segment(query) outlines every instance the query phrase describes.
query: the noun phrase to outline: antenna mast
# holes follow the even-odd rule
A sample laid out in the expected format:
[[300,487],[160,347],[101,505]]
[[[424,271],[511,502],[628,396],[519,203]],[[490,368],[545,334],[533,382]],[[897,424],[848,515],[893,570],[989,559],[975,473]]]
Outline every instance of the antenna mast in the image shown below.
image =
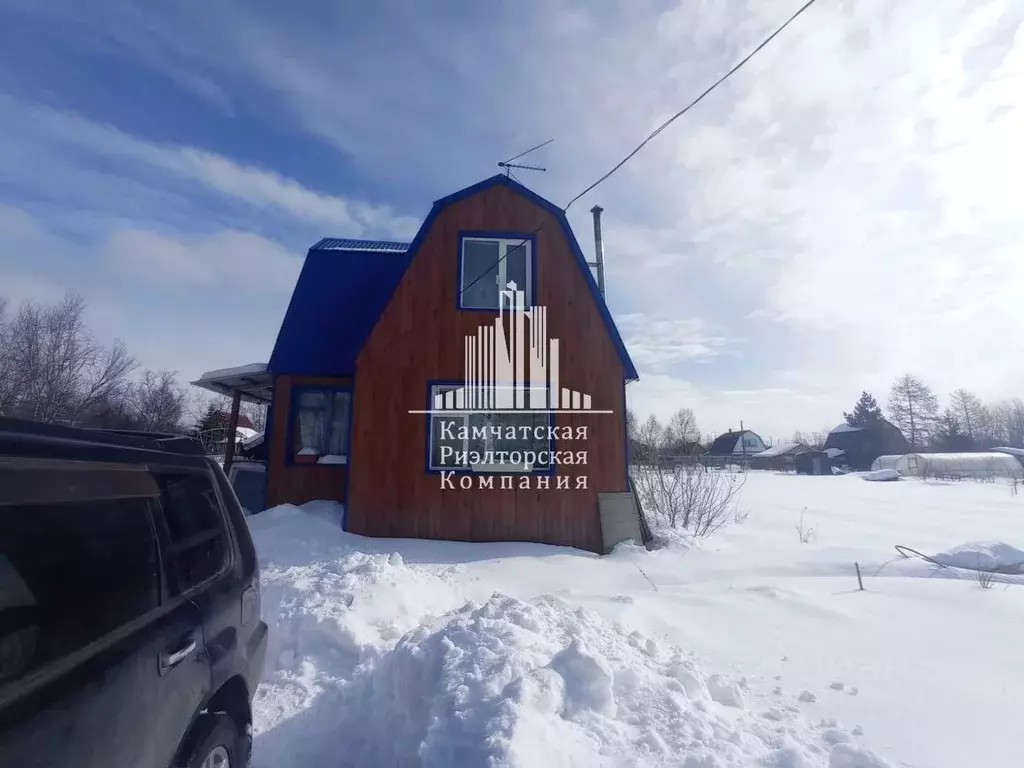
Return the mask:
[[555,139],[550,139],[529,149],[507,160],[498,163],[499,168],[505,169],[506,176],[510,176],[512,169],[537,171],[544,172],[548,169],[542,167],[520,164],[513,162],[536,150],[541,148],[553,142]]

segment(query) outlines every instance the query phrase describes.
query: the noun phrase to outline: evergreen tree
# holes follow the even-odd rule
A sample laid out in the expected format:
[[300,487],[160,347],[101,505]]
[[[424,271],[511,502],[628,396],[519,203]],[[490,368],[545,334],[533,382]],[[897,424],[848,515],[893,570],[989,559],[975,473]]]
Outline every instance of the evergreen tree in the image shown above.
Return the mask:
[[854,427],[865,427],[876,423],[882,419],[882,412],[875,399],[870,393],[863,391],[852,413],[844,412],[844,417],[848,425]]
[[224,428],[224,417],[217,405],[211,402],[208,406],[204,414],[196,426],[197,431],[202,434],[215,430]]
[[934,436],[934,447],[940,450],[950,452],[960,452],[969,450],[974,446],[971,437],[964,432],[956,412],[948,407],[936,421],[936,430]]

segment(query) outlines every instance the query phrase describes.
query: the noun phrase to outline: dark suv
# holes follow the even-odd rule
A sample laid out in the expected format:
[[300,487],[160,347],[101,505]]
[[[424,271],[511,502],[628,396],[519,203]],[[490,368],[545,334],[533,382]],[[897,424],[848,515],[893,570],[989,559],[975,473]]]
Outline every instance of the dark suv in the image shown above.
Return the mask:
[[234,768],[248,765],[251,749],[251,702],[260,678],[266,649],[267,625],[261,621],[259,573],[256,555],[243,512],[219,464],[207,457],[195,441],[167,435],[87,430],[0,418],[0,766],[16,768]]

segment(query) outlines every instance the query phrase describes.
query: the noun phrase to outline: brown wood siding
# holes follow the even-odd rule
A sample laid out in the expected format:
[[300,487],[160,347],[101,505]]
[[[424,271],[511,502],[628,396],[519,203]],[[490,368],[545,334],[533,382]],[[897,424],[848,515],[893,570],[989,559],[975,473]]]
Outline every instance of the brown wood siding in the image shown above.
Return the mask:
[[[474,541],[514,540],[544,542],[602,551],[597,491],[627,491],[625,464],[623,366],[556,218],[505,187],[497,186],[452,205],[439,215],[357,359],[347,530],[369,536],[416,537]],[[463,338],[497,316],[495,312],[457,310],[458,231],[530,232],[544,224],[536,239],[535,304],[547,306],[549,336],[561,339],[560,374],[562,386],[592,395],[593,408],[614,410],[613,414],[558,414],[556,426],[589,426],[589,440],[558,442],[556,450],[588,450],[587,466],[559,465],[548,489],[501,490],[495,477],[495,489],[441,489],[441,475],[426,472],[427,416],[409,414],[407,410],[425,408],[429,380],[463,380]],[[568,477],[571,490],[557,490],[557,477]],[[576,476],[587,475],[588,488],[576,491]]]
[[305,466],[289,465],[287,455],[292,387],[296,385],[317,385],[329,387],[347,387],[351,385],[351,378],[279,375],[275,377],[273,411],[273,422],[270,426],[272,439],[269,444],[267,490],[267,502],[269,506],[287,503],[300,504],[313,500],[323,499],[345,502],[348,471],[347,465],[313,465]]

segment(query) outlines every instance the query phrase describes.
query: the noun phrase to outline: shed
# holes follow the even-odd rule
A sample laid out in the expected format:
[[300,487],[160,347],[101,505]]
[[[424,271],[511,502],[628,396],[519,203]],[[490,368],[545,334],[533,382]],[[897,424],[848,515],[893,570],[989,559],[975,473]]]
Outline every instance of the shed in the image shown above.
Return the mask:
[[752,469],[773,470],[783,471],[795,469],[794,459],[797,454],[811,450],[808,446],[801,443],[781,443],[751,456],[750,465]]
[[330,238],[314,244],[307,255],[267,368],[273,377],[273,402],[267,428],[269,505],[329,498],[346,504],[345,529],[361,535],[483,541],[533,541],[604,551],[598,496],[629,491],[625,421],[625,384],[638,376],[563,210],[502,174],[436,201],[411,244]]
[[1024,468],[1013,456],[996,452],[979,452],[977,453],[909,453],[901,457],[894,468],[904,476],[960,479],[967,478],[1024,478]]
[[844,423],[839,425],[830,432],[824,446],[825,451],[834,448],[844,451],[849,468],[857,470],[868,470],[877,457],[888,454],[903,454],[911,449],[900,429],[883,418],[876,422],[862,427],[855,427]]
[[795,455],[794,459],[795,469],[798,474],[817,475],[832,475],[832,459],[826,451],[807,450]]

